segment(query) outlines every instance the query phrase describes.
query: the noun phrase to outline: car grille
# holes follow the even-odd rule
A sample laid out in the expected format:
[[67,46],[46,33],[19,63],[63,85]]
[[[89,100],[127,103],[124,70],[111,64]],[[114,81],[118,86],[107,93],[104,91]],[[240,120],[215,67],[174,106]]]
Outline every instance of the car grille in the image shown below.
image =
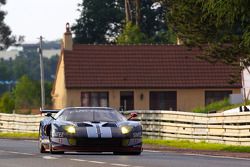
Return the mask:
[[77,139],[77,146],[81,146],[94,147],[100,146],[111,147],[118,147],[122,146],[122,139]]

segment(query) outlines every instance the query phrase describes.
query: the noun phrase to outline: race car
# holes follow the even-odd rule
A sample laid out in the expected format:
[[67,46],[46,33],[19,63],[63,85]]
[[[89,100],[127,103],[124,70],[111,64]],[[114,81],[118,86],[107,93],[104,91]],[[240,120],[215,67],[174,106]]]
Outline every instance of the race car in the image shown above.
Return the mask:
[[[46,118],[40,122],[39,133],[39,145],[40,153],[44,153],[49,152],[53,154],[61,154],[68,151],[81,152],[112,152],[115,154],[125,154],[140,155],[142,151],[142,127],[139,122],[130,120],[132,118],[138,115],[135,113],[131,113],[128,119],[114,109],[106,107],[71,107],[60,110],[41,110],[42,113],[46,113]],[[52,113],[56,113],[53,117]]]

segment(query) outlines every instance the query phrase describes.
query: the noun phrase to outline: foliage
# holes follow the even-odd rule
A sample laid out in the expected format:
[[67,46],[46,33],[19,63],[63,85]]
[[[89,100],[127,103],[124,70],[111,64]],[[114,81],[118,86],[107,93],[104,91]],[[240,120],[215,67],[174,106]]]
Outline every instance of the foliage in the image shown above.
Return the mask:
[[[15,42],[15,37],[12,37],[11,35],[11,31],[9,27],[4,23],[4,19],[6,14],[4,11],[0,10],[0,44],[0,49],[4,49],[6,48]],[[1,9],[2,6],[6,4],[6,0],[1,0],[0,3],[0,9]]]
[[[113,43],[120,40],[117,38],[122,31],[127,31],[121,27],[126,28],[129,23],[125,23],[125,19],[124,0],[105,0],[101,1],[97,0],[83,0],[81,4],[79,4],[80,17],[77,19],[77,23],[71,28],[75,34],[75,39],[74,39],[76,43],[95,44]],[[174,43],[176,40],[174,32],[170,29],[168,27],[165,20],[166,12],[166,8],[162,3],[157,3],[153,0],[141,0],[141,21],[138,27],[141,32],[140,34],[145,34],[145,37],[149,40],[145,41],[142,41],[142,43]],[[135,8],[132,8],[132,13],[135,13]],[[132,20],[132,24],[134,24],[135,20]]]
[[81,4],[77,5],[79,6],[79,11],[81,12],[80,16],[81,17],[76,20],[77,23],[72,27],[72,29],[75,34],[74,42],[78,43],[86,43],[88,44],[93,43],[97,44],[110,43],[110,39],[114,39],[121,28],[121,23],[124,17],[123,9],[124,1],[122,0],[83,0]]
[[16,109],[24,108],[27,109],[32,109],[30,108],[35,107],[39,106],[40,102],[40,90],[39,83],[35,81],[33,81],[26,76],[25,75],[21,77],[16,85],[15,90],[15,105]]
[[194,142],[186,140],[170,140],[152,139],[144,138],[143,141],[144,144],[157,145],[162,146],[179,148],[197,150],[207,150],[220,151],[239,152],[245,152],[249,153],[250,151],[250,147],[248,146],[235,146],[231,145],[219,144],[203,142]]
[[193,112],[200,113],[209,113],[211,111],[218,111],[225,107],[230,105],[230,103],[228,99],[223,99],[225,100],[218,101],[210,104],[204,107],[198,107],[194,109],[193,108]]
[[[10,67],[12,67],[12,71],[11,73],[13,74],[12,78],[13,80],[17,80],[19,78],[24,75],[26,75],[30,78],[34,80],[40,80],[40,62],[39,55],[36,50],[26,50],[24,51],[19,53],[15,60],[11,60]],[[54,78],[51,76],[55,75],[56,68],[58,57],[56,54],[55,56],[53,56],[49,59],[45,57],[43,59],[44,66],[45,80],[50,81],[52,81]]]
[[147,38],[146,40],[145,34],[143,34],[140,30],[138,26],[134,25],[130,22],[128,22],[125,27],[122,34],[117,38],[117,43],[120,44],[136,44],[147,43]]
[[[0,60],[0,81],[3,82],[7,81],[11,82],[12,80],[13,84],[7,84],[0,83],[0,94],[1,94],[6,91],[10,91],[12,86],[14,86],[14,82],[18,80],[21,76],[26,75],[33,80],[35,80],[39,81],[40,79],[40,75],[39,56],[36,50],[25,50],[24,51],[19,53],[15,59],[4,60],[4,59]],[[49,58],[44,57],[43,61],[44,61],[45,80],[50,82],[54,80],[54,76],[55,76],[58,57],[57,55],[56,55]]]
[[148,43],[168,43],[168,44],[172,43],[176,43],[176,37],[174,33],[168,26],[166,20],[166,7],[163,2],[159,3],[158,1],[156,4],[155,0],[141,0],[141,16],[142,14],[141,20],[140,29],[142,33],[144,33],[149,40]]
[[250,49],[250,12],[249,8],[250,4],[250,0],[210,0],[206,1],[200,0],[164,0],[167,8],[167,19],[169,24],[185,45],[193,47],[194,46],[201,48],[205,51],[202,57],[208,61],[213,62],[220,61],[232,65],[239,65],[239,61],[240,59],[245,61],[246,65],[248,65],[250,61],[249,57]]
[[15,102],[13,98],[13,95],[11,93],[7,92],[3,94],[0,99],[0,112],[7,113],[12,113],[13,109],[14,111],[15,106]]
[[211,111],[223,111],[235,108],[246,105],[249,105],[250,103],[250,101],[247,101],[245,105],[245,103],[235,104],[230,104],[229,100],[228,99],[224,99],[224,100],[212,103],[204,107],[198,107],[193,109],[193,112],[200,113],[209,113]]

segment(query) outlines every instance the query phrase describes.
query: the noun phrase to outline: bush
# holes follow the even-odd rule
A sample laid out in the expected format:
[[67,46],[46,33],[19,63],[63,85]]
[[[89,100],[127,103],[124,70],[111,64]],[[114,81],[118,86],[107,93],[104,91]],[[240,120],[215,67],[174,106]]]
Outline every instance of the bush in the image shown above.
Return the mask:
[[4,93],[0,99],[0,112],[7,113],[12,113],[15,107],[15,102],[13,97],[11,93],[7,92],[5,93]]
[[217,111],[221,110],[226,107],[229,106],[230,106],[230,104],[229,99],[224,99],[224,100],[216,102],[210,104],[205,107],[198,107],[194,109],[193,108],[193,112],[198,113],[209,113],[211,111]]

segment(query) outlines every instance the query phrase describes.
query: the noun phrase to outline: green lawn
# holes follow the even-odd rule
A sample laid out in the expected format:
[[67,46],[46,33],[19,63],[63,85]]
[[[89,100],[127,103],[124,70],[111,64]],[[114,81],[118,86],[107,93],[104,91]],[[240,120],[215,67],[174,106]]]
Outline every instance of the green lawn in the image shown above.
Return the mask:
[[165,146],[170,147],[188,149],[199,150],[203,150],[220,151],[239,152],[243,152],[250,153],[250,146],[236,146],[221,144],[217,144],[202,142],[198,142],[198,143],[185,140],[168,140],[152,139],[144,138],[143,141],[144,144],[156,145],[161,146]]
[[38,137],[38,133],[24,133],[14,132],[16,133],[10,132],[0,132],[0,138],[6,138],[21,139],[37,139]]

